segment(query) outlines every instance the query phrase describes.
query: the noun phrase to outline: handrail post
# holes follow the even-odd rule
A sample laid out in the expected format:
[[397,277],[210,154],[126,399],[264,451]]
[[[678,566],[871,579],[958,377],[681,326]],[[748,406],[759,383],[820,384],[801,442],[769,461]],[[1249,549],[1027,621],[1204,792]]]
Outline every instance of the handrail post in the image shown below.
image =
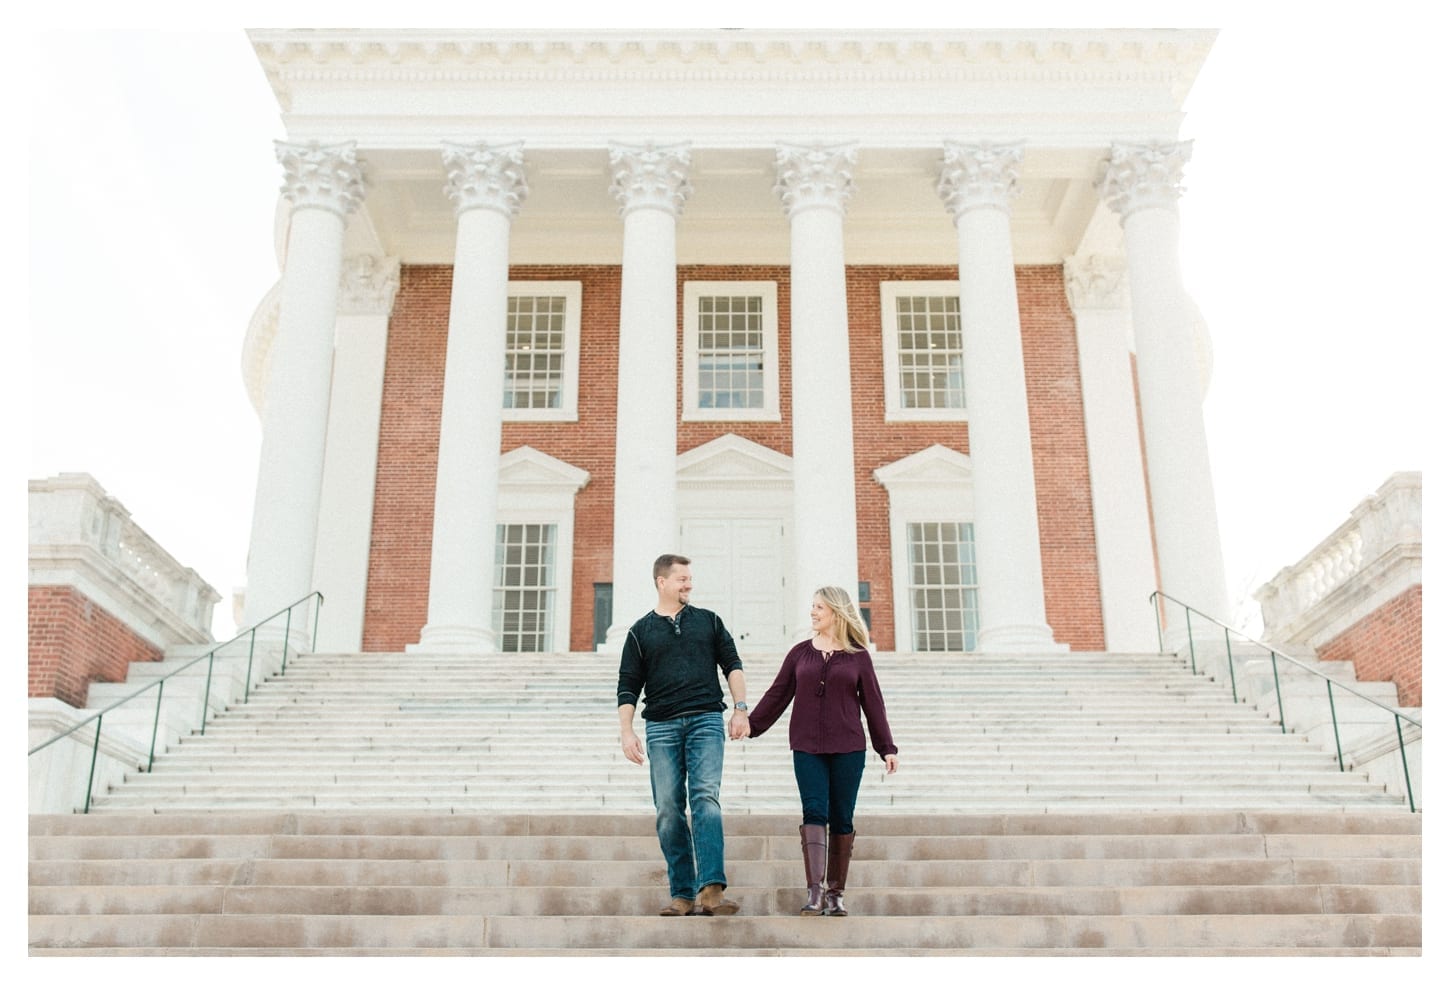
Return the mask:
[[1275,691],[1281,727],[1281,733],[1287,734],[1287,727],[1285,718],[1279,674],[1277,666],[1277,652],[1271,649],[1271,665],[1273,670]]
[[153,723],[153,728],[147,766],[147,773],[152,772],[154,765],[154,758],[157,734],[159,729],[159,719],[164,691],[165,678],[158,681],[158,695]]
[[290,625],[292,612],[292,608],[290,605],[285,614],[282,658],[280,674],[285,675],[287,660],[287,654],[290,637]]
[[1186,624],[1190,654],[1191,669],[1194,674],[1197,674],[1196,665],[1196,655],[1193,636],[1191,626],[1191,608],[1185,605],[1185,610]]
[[101,733],[103,715],[96,718],[96,731],[94,739],[83,812],[88,814],[91,805],[94,775],[98,755],[99,741]]
[[1344,772],[1344,761],[1333,696],[1333,682],[1326,677],[1326,684],[1334,734],[1336,743],[1336,748],[1340,772]]
[[316,603],[314,607],[314,612],[313,623],[310,646],[312,652],[316,653],[316,642],[318,630],[320,622],[320,610],[324,600],[320,592],[314,591],[313,595],[316,595]]
[[1158,653],[1165,652],[1163,636],[1163,603],[1157,591],[1150,594],[1150,603],[1154,609],[1154,618],[1158,641]]
[[200,734],[205,735],[209,706],[209,696],[216,654],[215,648],[208,656],[208,669],[201,710]]
[[1236,688],[1236,680],[1232,660],[1232,650],[1231,639],[1229,630],[1226,627],[1224,632],[1226,647],[1226,656],[1231,684],[1231,689],[1234,703],[1237,704],[1239,701]]
[[250,686],[252,671],[256,637],[256,627],[253,627],[250,632],[249,649],[246,678],[244,686],[243,699],[244,704],[249,702]]
[[1395,723],[1402,761],[1402,766],[1405,777],[1407,798],[1411,812],[1415,812],[1415,808],[1410,771],[1408,765],[1402,727],[1399,716],[1395,716]]

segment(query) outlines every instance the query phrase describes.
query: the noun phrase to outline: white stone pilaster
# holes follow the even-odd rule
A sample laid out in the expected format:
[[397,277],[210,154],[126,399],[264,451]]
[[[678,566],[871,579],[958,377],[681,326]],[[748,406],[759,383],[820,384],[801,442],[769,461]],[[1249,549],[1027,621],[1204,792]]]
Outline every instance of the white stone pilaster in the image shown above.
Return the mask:
[[776,188],[790,220],[791,264],[791,356],[795,558],[794,597],[787,612],[799,621],[795,639],[809,634],[808,615],[811,595],[821,586],[841,586],[856,600],[859,586],[852,401],[846,295],[843,218],[853,188],[851,172],[857,158],[854,146],[778,147]]
[[[1190,143],[1114,145],[1098,186],[1104,201],[1122,217],[1131,296],[1145,452],[1161,586],[1165,593],[1219,620],[1231,621],[1214,491],[1202,407],[1203,396],[1193,336],[1196,314],[1184,290],[1179,263],[1179,217],[1177,208],[1183,169],[1192,151]],[[1164,635],[1170,648],[1182,642],[1182,622],[1174,617]]]
[[610,149],[611,191],[619,203],[623,222],[613,534],[613,609],[604,649],[619,650],[631,624],[657,604],[651,565],[660,554],[680,551],[676,482],[677,412],[676,221],[691,190],[687,175],[690,159],[687,145],[647,146],[614,145]]
[[1106,649],[1113,652],[1154,652],[1158,645],[1151,594],[1157,586],[1131,357],[1132,322],[1125,260],[1118,256],[1094,254],[1069,258],[1065,264],[1066,291],[1075,318],[1096,545]]
[[360,254],[344,258],[333,361],[333,377],[313,582],[325,599],[325,617],[317,623],[317,650],[324,652],[361,651],[389,318],[400,279],[399,258]]
[[492,652],[497,646],[492,614],[507,315],[508,258],[511,223],[527,193],[521,145],[445,144],[443,157],[448,176],[446,192],[454,203],[458,223],[452,283],[434,512],[427,623],[410,651]]
[[1037,506],[1020,323],[1010,229],[1010,202],[1017,192],[1023,150],[1021,145],[968,145],[948,141],[937,191],[954,219],[958,233],[965,382],[976,511],[974,525],[981,619],[977,649],[984,651],[1035,652],[1060,649],[1046,620]]
[[304,597],[314,589],[313,575],[329,409],[334,335],[345,223],[363,197],[362,174],[353,142],[330,146],[277,143],[277,154],[286,174],[282,193],[292,206],[279,304],[277,333],[270,357],[259,468],[249,548],[245,624],[252,625]]

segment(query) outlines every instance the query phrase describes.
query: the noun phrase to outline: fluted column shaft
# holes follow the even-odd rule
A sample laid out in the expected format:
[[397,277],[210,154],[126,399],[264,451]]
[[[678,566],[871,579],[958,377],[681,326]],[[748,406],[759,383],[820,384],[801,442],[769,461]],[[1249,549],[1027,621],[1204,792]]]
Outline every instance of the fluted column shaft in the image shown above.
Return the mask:
[[974,524],[980,619],[976,648],[983,651],[1036,651],[1058,649],[1046,620],[1035,481],[1020,322],[1010,230],[1010,201],[1017,194],[1022,146],[965,145],[947,142],[938,190],[955,222],[958,234],[965,387],[973,468]]
[[353,143],[328,146],[277,143],[277,156],[284,169],[283,195],[292,205],[279,306],[278,326],[271,354],[262,427],[262,441],[250,540],[244,622],[251,626],[312,592],[312,568],[317,535],[332,370],[333,342],[346,220],[363,197],[362,175]]
[[442,152],[449,179],[445,190],[454,203],[458,223],[452,284],[435,499],[427,624],[412,649],[431,651],[494,651],[497,645],[496,628],[492,626],[493,588],[507,319],[508,252],[511,223],[527,191],[519,145],[448,144]]
[[846,294],[843,219],[853,187],[851,173],[856,157],[855,147],[777,147],[777,190],[790,220],[791,308],[792,450],[794,486],[795,594],[788,613],[799,621],[796,637],[809,633],[808,613],[812,592],[827,585],[840,586],[856,599],[859,581],[852,401]]
[[687,177],[689,150],[684,145],[663,146],[613,146],[609,152],[613,176],[612,193],[620,203],[623,225],[613,531],[613,585],[612,624],[606,635],[605,649],[619,649],[631,624],[655,606],[657,599],[651,574],[653,562],[660,554],[679,551],[676,462],[677,430],[676,222],[691,189]]
[[[1107,204],[1122,217],[1131,296],[1145,452],[1162,591],[1220,620],[1229,620],[1226,582],[1193,336],[1194,316],[1183,286],[1179,260],[1179,200],[1182,171],[1192,147],[1186,143],[1114,146],[1099,188]],[[1166,638],[1173,643],[1172,625]]]

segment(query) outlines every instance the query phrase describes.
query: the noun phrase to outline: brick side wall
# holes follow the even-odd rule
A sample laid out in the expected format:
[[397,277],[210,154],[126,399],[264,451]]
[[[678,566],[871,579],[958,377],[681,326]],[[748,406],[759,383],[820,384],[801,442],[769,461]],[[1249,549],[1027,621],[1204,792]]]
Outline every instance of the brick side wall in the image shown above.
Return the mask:
[[1076,328],[1066,295],[1061,266],[1026,266],[1016,270],[1026,376],[1047,621],[1057,641],[1077,650],[1102,650],[1106,648],[1100,588]]
[[[397,650],[417,640],[426,619],[431,530],[451,274],[449,266],[404,266],[389,333],[363,646],[366,651]],[[1059,640],[1077,649],[1101,649],[1104,645],[1074,328],[1058,267],[1024,267],[1018,273],[1049,620]],[[513,267],[511,279],[582,280],[580,420],[572,424],[505,423],[502,451],[526,444],[588,471],[591,478],[576,500],[570,649],[592,650],[593,584],[612,581],[612,508],[620,268],[600,266]],[[872,585],[873,638],[883,650],[895,648],[887,491],[875,481],[873,470],[937,443],[968,454],[968,429],[957,422],[885,422],[879,283],[883,280],[954,280],[956,268],[870,266],[847,268],[849,340],[856,406],[863,409],[853,424],[860,573]],[[731,432],[787,455],[792,454],[789,266],[687,266],[678,268],[677,309],[682,315],[684,282],[700,280],[774,280],[778,285],[781,422],[680,422],[676,452],[684,452]]]
[[1422,707],[1422,586],[1416,585],[1385,604],[1325,645],[1318,648],[1317,655],[1321,660],[1351,660],[1359,681],[1392,681],[1397,685],[1399,705],[1410,707]]
[[75,707],[85,707],[90,681],[124,682],[130,662],[160,660],[164,654],[72,586],[30,586],[28,598],[28,624],[29,697],[55,697]]

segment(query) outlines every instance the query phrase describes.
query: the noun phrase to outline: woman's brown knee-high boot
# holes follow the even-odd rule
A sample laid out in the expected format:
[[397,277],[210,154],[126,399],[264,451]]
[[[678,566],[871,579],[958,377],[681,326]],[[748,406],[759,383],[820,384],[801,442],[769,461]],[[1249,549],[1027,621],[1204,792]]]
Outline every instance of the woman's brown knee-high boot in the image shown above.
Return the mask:
[[848,915],[843,900],[843,894],[846,886],[855,833],[839,835],[832,831],[829,837],[828,859],[823,914],[827,916],[838,916],[843,917]]
[[826,829],[824,825],[804,824],[799,827],[801,840],[808,897],[800,912],[801,916],[820,915],[823,911],[823,885],[826,869],[827,843]]

